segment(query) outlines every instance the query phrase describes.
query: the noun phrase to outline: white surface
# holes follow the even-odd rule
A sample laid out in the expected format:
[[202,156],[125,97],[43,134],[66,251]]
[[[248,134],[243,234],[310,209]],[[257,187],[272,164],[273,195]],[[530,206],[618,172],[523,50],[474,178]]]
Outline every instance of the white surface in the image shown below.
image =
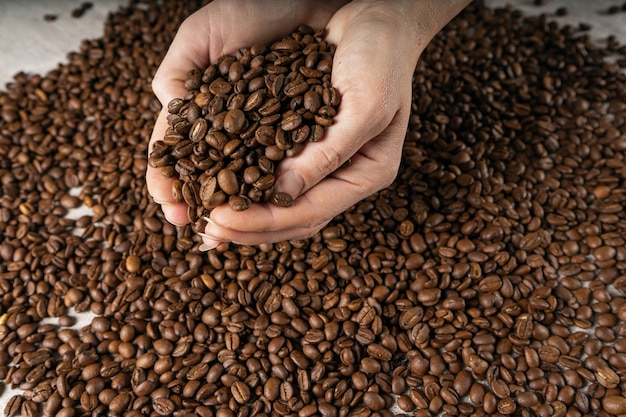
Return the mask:
[[[65,61],[68,52],[77,51],[82,40],[101,37],[103,33],[103,23],[108,13],[127,3],[127,0],[92,0],[93,5],[80,19],[71,16],[73,10],[79,8],[83,0],[26,1],[18,0],[0,0],[0,75],[0,88],[4,89],[6,83],[10,81],[18,71],[43,74]],[[50,22],[43,20],[46,14],[57,15],[56,20]]]
[[[79,18],[71,17],[72,10],[79,7],[83,0],[30,1],[12,0],[0,0],[0,89],[4,89],[5,84],[19,71],[44,74],[66,60],[67,53],[78,49],[82,39],[97,38],[103,34],[103,23],[108,13],[127,3],[127,0],[92,0],[95,5]],[[601,43],[610,35],[615,35],[622,44],[626,44],[626,12],[610,15],[606,13],[610,6],[623,4],[623,0],[576,1],[572,0],[548,0],[545,6],[535,6],[533,0],[508,1],[504,0],[488,0],[487,4],[497,7],[512,4],[526,14],[546,13],[552,17],[558,7],[567,7],[569,12],[567,16],[554,18],[561,23],[576,26],[581,22],[592,24],[591,37]],[[0,396],[0,413],[4,410],[6,402],[15,392],[7,388]],[[83,313],[75,327],[79,328],[90,322],[90,316]],[[50,22],[43,20],[46,14],[56,15],[58,19]]]

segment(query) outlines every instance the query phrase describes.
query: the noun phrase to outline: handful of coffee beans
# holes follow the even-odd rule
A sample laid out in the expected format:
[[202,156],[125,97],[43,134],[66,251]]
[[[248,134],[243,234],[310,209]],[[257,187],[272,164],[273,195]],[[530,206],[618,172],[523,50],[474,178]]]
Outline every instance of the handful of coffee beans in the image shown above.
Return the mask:
[[297,31],[268,47],[260,44],[238,50],[236,54],[223,56],[203,71],[191,70],[185,83],[188,93],[186,97],[173,99],[168,105],[168,129],[163,139],[156,142],[149,158],[150,166],[163,168],[162,173],[168,177],[177,176],[171,189],[175,199],[189,206],[189,218],[191,222],[206,216],[217,206],[227,202],[233,210],[242,211],[248,209],[252,203],[266,202],[285,207],[293,203],[292,195],[274,190],[274,168],[284,157],[292,157],[299,153],[307,141],[316,142],[322,138],[324,128],[332,124],[340,100],[337,90],[331,86],[330,77],[335,46],[323,40],[323,31],[314,31],[311,27],[302,26]]

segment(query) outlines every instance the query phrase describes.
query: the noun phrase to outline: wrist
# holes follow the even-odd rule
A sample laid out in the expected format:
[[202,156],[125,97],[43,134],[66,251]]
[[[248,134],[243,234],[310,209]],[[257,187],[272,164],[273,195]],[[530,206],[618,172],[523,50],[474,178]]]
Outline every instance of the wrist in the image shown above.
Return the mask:
[[423,51],[434,37],[457,15],[468,5],[470,4],[472,0],[408,0],[406,1],[393,1],[389,3],[401,8],[400,15],[405,17],[405,23],[409,31],[413,37],[413,47],[410,52],[414,63],[416,62]]

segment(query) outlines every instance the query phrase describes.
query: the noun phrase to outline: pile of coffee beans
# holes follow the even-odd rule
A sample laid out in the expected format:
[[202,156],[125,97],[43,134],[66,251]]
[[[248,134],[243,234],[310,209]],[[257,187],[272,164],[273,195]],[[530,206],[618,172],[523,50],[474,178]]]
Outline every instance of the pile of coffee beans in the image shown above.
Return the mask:
[[[604,59],[611,55],[626,55],[625,46],[595,46],[584,31],[550,22],[546,16],[525,17],[511,8],[489,9],[476,1],[430,43],[415,71],[412,110],[402,165],[396,183],[348,209],[312,238],[255,246],[221,245],[205,254],[199,251],[201,240],[190,227],[168,224],[145,190],[146,148],[159,106],[150,89],[150,81],[181,20],[200,6],[197,2],[141,1],[110,15],[102,39],[88,40],[59,67],[44,76],[19,74],[0,96],[0,379],[15,392],[3,412],[8,416],[207,416],[211,417],[286,416],[440,416],[605,417],[626,415],[626,186],[626,74],[618,62]],[[73,314],[90,311],[96,316],[87,327],[74,329]],[[80,206],[90,207],[92,215],[74,215]]]
[[189,93],[187,97],[173,99],[168,105],[168,129],[163,139],[155,142],[148,164],[159,169],[166,178],[176,175],[172,188],[172,194],[177,201],[187,203],[190,222],[207,217],[213,208],[226,202],[234,211],[246,210],[253,203],[266,202],[287,207],[293,203],[293,198],[284,192],[274,192],[274,168],[281,160],[298,154],[306,142],[318,142],[322,137],[324,128],[331,125],[339,104],[339,93],[331,86],[330,77],[335,46],[323,40],[323,32],[315,32],[309,26],[302,26],[297,31],[268,47],[261,44],[239,49],[236,55],[222,56],[202,72],[196,69],[190,70],[185,85]]

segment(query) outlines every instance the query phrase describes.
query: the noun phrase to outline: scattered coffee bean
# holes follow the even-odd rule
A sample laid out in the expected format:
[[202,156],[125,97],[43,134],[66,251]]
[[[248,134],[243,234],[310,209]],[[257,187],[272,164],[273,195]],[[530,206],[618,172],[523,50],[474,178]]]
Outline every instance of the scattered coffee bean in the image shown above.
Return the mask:
[[85,13],[87,11],[93,7],[93,3],[89,2],[84,2],[80,4],[80,6],[72,10],[71,15],[74,18],[78,18],[82,17]]
[[555,14],[557,16],[567,16],[569,13],[569,9],[568,11],[567,7],[560,7],[556,9]]

